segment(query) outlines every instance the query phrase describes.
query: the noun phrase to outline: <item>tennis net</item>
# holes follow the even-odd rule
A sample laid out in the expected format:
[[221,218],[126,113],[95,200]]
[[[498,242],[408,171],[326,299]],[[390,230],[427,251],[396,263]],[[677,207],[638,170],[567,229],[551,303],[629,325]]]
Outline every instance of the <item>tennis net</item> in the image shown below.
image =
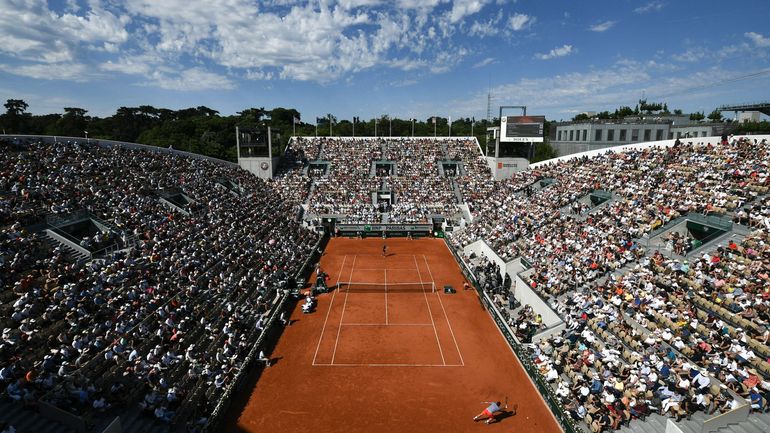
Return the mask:
[[355,282],[342,282],[337,285],[340,292],[363,293],[384,293],[388,292],[401,293],[432,293],[436,291],[434,282],[414,283],[377,283]]

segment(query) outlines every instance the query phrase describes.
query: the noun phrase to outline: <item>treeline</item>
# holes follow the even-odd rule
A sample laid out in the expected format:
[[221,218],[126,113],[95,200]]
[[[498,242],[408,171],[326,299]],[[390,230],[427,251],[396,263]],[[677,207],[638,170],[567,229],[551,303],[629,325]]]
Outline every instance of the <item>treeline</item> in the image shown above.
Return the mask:
[[[8,99],[4,105],[7,110],[0,117],[0,126],[6,134],[34,134],[67,136],[124,141],[177,149],[232,161],[236,160],[235,126],[250,128],[268,128],[280,132],[280,137],[274,136],[282,150],[292,134],[307,136],[394,136],[474,136],[484,145],[486,127],[499,124],[499,119],[494,119],[490,122],[468,118],[451,119],[451,131],[448,117],[432,117],[425,119],[402,119],[385,116],[371,119],[339,119],[330,113],[322,118],[304,119],[297,109],[279,107],[268,110],[264,108],[250,108],[229,116],[223,116],[216,110],[204,106],[174,110],[144,105],[136,107],[119,107],[113,115],[106,117],[89,116],[86,109],[66,106],[61,114],[33,115],[27,112],[29,105],[21,99]],[[549,144],[539,144],[536,150],[537,160],[556,156]]]
[[[670,111],[666,102],[649,102],[644,99],[640,99],[634,108],[627,106],[621,106],[612,111],[602,111],[590,116],[586,113],[580,113],[573,117],[572,121],[587,121],[592,119],[605,120],[621,120],[626,117],[645,115],[668,116],[680,116],[684,115],[682,109],[675,109]],[[719,110],[714,110],[708,116],[702,112],[697,112],[689,114],[690,120],[700,121],[706,118],[714,122],[718,122],[723,120],[723,116]]]

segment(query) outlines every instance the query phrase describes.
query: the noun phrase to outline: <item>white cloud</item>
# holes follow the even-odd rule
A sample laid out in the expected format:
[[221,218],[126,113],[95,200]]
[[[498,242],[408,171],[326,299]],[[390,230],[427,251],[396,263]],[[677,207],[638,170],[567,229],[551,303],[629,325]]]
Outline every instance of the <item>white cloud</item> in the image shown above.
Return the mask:
[[666,4],[662,1],[658,0],[655,0],[644,5],[636,8],[634,10],[635,13],[640,14],[651,12],[656,12],[660,11],[664,8]]
[[[162,2],[151,2],[144,0],[130,0],[126,6],[132,15],[157,21],[157,27],[147,32],[147,39],[152,40],[151,49],[172,56],[188,55],[209,60],[224,67],[255,71],[274,68],[278,78],[327,82],[345,75],[377,66],[390,67],[394,52],[428,70],[444,69],[442,65],[437,66],[439,53],[425,54],[437,46],[446,46],[455,27],[448,21],[474,14],[487,1],[458,1],[453,4],[453,13],[430,15],[424,11],[438,5],[437,0],[406,3],[403,9],[366,9],[357,7],[376,3],[372,1],[349,1],[338,4],[324,2],[295,5],[275,11],[266,10],[247,0],[212,0],[205,5],[185,0],[166,0]],[[212,8],[211,1],[220,5]]]
[[[368,7],[380,5],[384,0],[340,0],[339,3],[340,6],[346,9],[351,9],[361,7]],[[292,1],[291,4],[295,4],[300,2]]]
[[485,21],[474,21],[471,26],[468,32],[471,36],[485,37],[490,36],[497,35],[500,31],[500,23],[503,16],[501,9],[498,14]]
[[484,59],[473,65],[473,68],[479,68],[492,64],[497,63],[496,59],[492,57],[489,57]]
[[94,78],[95,74],[89,70],[86,65],[74,63],[53,63],[49,64],[36,64],[18,65],[0,64],[0,70],[8,73],[30,78],[46,80],[62,80],[80,82],[86,82]]
[[535,57],[541,60],[547,60],[559,57],[563,57],[568,55],[572,53],[573,49],[572,45],[566,44],[562,46],[552,49],[547,53],[544,54],[540,53],[535,55]]
[[[237,77],[253,80],[289,79],[329,83],[371,68],[388,68],[425,73],[443,73],[453,68],[467,56],[470,46],[466,38],[456,38],[458,32],[477,37],[498,36],[511,37],[514,32],[530,29],[537,20],[534,16],[506,11],[501,0],[321,0],[310,2],[295,0],[209,0],[203,3],[184,0],[60,0],[0,0],[0,61],[7,67],[15,64],[34,72],[46,70],[42,65],[81,65],[96,71],[88,77],[108,77],[118,74],[140,76],[142,84],[154,83],[160,87],[179,90],[206,88],[200,77],[212,78],[211,88],[229,88]],[[483,16],[479,14],[493,3],[502,6]],[[70,73],[63,73],[60,78],[81,79]],[[227,77],[214,71],[228,70]]]
[[407,87],[418,83],[418,80],[412,79],[405,79],[403,80],[398,80],[390,82],[391,87]]
[[524,14],[516,13],[509,18],[509,25],[514,31],[518,31],[525,30],[532,26],[536,22],[536,17],[531,16]]
[[261,81],[266,80],[270,80],[274,78],[274,74],[272,72],[259,70],[247,70],[245,77],[248,79]]
[[608,30],[613,27],[616,23],[616,21],[609,20],[590,26],[589,29],[590,31],[597,32],[604,32]]
[[452,23],[456,23],[465,17],[465,16],[472,15],[480,11],[487,1],[475,0],[454,0],[449,18]]
[[678,61],[682,62],[686,62],[690,63],[699,61],[706,57],[708,53],[706,49],[698,47],[689,47],[686,51],[674,55],[673,58]]
[[105,71],[122,73],[127,74],[138,74],[145,75],[150,74],[153,69],[157,68],[158,64],[160,60],[151,56],[145,55],[141,56],[127,56],[119,58],[115,61],[109,60],[99,65],[99,68]]
[[770,38],[755,32],[747,32],[743,35],[748,38],[753,42],[756,47],[770,47]]
[[[666,101],[671,108],[684,107],[687,101],[701,101],[721,94],[723,99],[735,91],[731,86],[719,86],[714,83],[723,83],[747,75],[747,71],[738,69],[732,70],[715,67],[684,73],[675,65],[667,65],[654,62],[624,59],[604,69],[593,69],[560,74],[523,78],[504,84],[492,87],[491,92],[494,99],[512,104],[526,104],[532,112],[568,114],[570,110],[582,111],[612,109],[622,105],[632,105],[643,92],[653,100]],[[472,95],[445,102],[444,105],[453,107],[457,113],[479,113],[479,107],[486,106],[487,88]],[[770,77],[764,76],[766,82]]]
[[157,87],[168,90],[187,91],[214,90],[229,90],[235,88],[235,83],[228,79],[227,77],[198,68],[194,68],[185,70],[178,74],[169,74],[158,71],[153,72],[150,77],[150,80],[140,83],[140,85],[153,87]]
[[91,8],[83,15],[76,15],[70,4],[67,9],[72,11],[60,14],[49,9],[46,0],[0,0],[0,53],[22,60],[47,63],[71,62],[75,60],[77,51],[92,46],[104,47],[103,42],[119,45],[129,40],[126,28],[131,19],[126,15],[115,14],[101,8],[98,2],[93,2]]

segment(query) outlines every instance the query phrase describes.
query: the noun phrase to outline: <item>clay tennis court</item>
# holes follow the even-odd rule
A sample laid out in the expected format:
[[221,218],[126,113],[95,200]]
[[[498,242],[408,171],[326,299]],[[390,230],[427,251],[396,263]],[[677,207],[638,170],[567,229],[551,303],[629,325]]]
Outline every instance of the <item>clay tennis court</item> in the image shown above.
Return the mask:
[[[330,275],[329,286],[340,288],[318,297],[318,307],[314,313],[304,315],[298,305],[291,317],[293,322],[284,332],[271,356],[275,364],[265,370],[248,398],[235,407],[231,422],[224,431],[251,432],[462,432],[471,431],[560,432],[559,427],[473,290],[463,291],[464,276],[442,240],[374,239],[353,239],[337,238],[331,240],[321,260],[321,268]],[[499,422],[489,425],[471,419],[485,407],[483,402],[507,397],[510,405],[518,404],[518,413],[505,413]],[[443,294],[445,284],[459,289],[457,294]],[[389,247],[387,257],[382,256],[383,242]]]

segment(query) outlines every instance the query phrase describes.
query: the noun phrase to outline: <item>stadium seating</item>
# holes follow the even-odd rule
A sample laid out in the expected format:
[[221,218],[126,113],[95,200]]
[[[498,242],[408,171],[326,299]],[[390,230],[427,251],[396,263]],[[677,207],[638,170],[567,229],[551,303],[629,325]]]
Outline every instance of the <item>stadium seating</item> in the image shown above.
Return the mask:
[[[698,429],[711,412],[726,412],[739,406],[743,398],[756,413],[767,410],[770,397],[770,277],[767,164],[768,146],[750,139],[734,139],[727,143],[684,143],[668,148],[650,148],[549,164],[492,186],[494,200],[485,203],[483,195],[467,195],[477,216],[467,230],[451,235],[458,248],[483,238],[506,262],[521,256],[531,267],[521,274],[524,281],[559,313],[566,325],[565,331],[547,332],[529,348],[529,356],[570,415],[587,430],[601,431],[619,428],[634,419],[667,415],[678,419],[696,417],[692,428]],[[691,214],[722,215],[742,225],[720,239],[724,243],[699,246],[699,241],[673,231],[664,235],[665,247],[659,250],[645,248],[651,236]],[[505,316],[521,340],[528,343],[542,328],[527,305]],[[594,209],[568,205],[584,194],[599,189],[613,192],[614,198],[605,205]],[[538,189],[541,179],[556,179],[552,185]]]
[[[248,348],[256,341],[279,291],[312,252],[318,236],[287,217],[304,208],[307,216],[333,214],[350,223],[429,223],[434,214],[464,221],[460,206],[467,205],[472,221],[447,236],[457,250],[483,240],[503,262],[518,261],[524,271],[517,277],[558,314],[565,328],[549,329],[534,307],[515,303],[511,275],[503,276],[495,263],[476,257],[473,272],[519,340],[526,344],[528,356],[572,419],[588,431],[605,431],[663,415],[702,423],[710,413],[731,411],[747,400],[755,412],[767,410],[770,399],[770,175],[770,147],[750,139],[733,139],[726,143],[692,142],[554,161],[495,183],[474,139],[294,138],[275,177],[266,183],[231,166],[169,154],[68,143],[0,143],[0,306],[3,334],[0,343],[0,379],[4,396],[18,406],[33,406],[39,398],[91,420],[122,407],[147,414],[152,423],[204,426],[213,406],[242,367]],[[78,211],[113,229],[103,236],[83,240],[91,250],[112,245],[117,252],[83,257],[40,231],[50,219],[64,221]],[[670,228],[687,217],[733,222],[735,228],[711,242]],[[376,191],[387,191],[397,198],[386,207],[376,202]],[[171,207],[163,199],[171,189],[188,198]],[[442,162],[459,162],[455,176],[444,175]],[[597,205],[585,197],[603,190],[608,198]]]
[[[291,200],[272,193],[268,184],[232,166],[167,154],[64,142],[52,144],[30,142],[21,149],[2,142],[0,184],[5,194],[0,202],[3,222],[0,232],[0,306],[3,334],[0,343],[0,380],[4,397],[25,406],[34,406],[39,398],[97,424],[102,415],[139,408],[157,423],[193,424],[199,429],[204,427],[209,413],[243,364],[277,298],[276,292],[286,285],[312,251],[318,236],[284,217],[291,212]],[[79,259],[36,229],[45,224],[44,214],[65,216],[79,209],[137,242],[132,245],[119,245],[116,253]],[[185,205],[196,212],[175,211],[164,205],[157,192],[175,187],[194,201]],[[234,194],[215,179],[228,179],[240,191]]]
[[[282,186],[278,188],[298,195],[295,186],[311,182],[306,198],[297,197],[294,201],[307,203],[310,215],[336,215],[342,223],[379,223],[385,220],[390,223],[431,223],[433,215],[459,220],[461,214],[458,206],[463,201],[460,192],[455,186],[454,180],[442,174],[441,161],[453,160],[466,163],[473,174],[480,170],[484,173],[477,159],[480,155],[475,141],[467,140],[386,138],[315,138],[297,137],[291,141],[288,152],[295,161],[295,154],[316,155],[315,160],[330,162],[330,171],[311,177],[306,171],[298,168],[292,170],[282,169],[277,176],[276,183]],[[386,205],[373,201],[377,191],[386,191],[395,198]],[[393,164],[393,171],[378,172],[372,165],[379,161],[386,161]],[[304,168],[308,169],[312,159],[304,160]],[[289,166],[300,167],[291,162]]]

